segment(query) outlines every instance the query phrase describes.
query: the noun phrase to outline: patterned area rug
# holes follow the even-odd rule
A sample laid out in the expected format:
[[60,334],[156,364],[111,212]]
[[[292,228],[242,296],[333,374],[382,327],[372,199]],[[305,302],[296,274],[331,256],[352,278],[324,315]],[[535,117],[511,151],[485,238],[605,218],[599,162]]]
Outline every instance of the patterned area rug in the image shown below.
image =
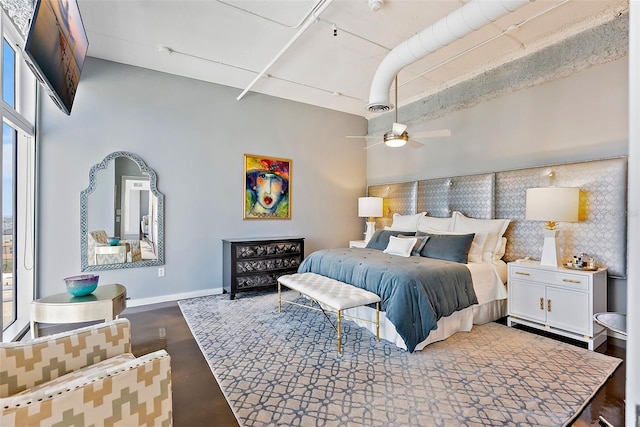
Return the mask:
[[[230,302],[227,296],[202,297],[178,302],[180,307],[202,351],[241,425],[250,426],[499,426],[565,426],[577,415],[620,364],[618,359],[495,323],[474,327],[470,333],[459,333],[442,342],[432,344],[420,352],[408,353],[385,341],[377,342],[372,334],[349,321],[344,321],[343,356],[337,355],[334,331],[320,312],[283,304],[283,313],[277,313],[277,294],[239,294]],[[295,293],[286,291],[286,298],[295,299]]]

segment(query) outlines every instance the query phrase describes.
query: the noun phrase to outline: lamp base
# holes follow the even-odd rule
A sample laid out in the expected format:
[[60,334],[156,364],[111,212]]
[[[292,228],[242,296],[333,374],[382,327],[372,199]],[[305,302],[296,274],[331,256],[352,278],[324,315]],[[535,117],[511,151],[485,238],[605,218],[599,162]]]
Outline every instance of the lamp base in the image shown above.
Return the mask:
[[554,230],[544,229],[544,238],[543,249],[541,258],[540,265],[558,267],[562,265],[558,244],[558,239],[557,239],[559,232],[558,230]]
[[371,222],[367,221],[366,223],[367,227],[365,233],[365,244],[369,242],[375,232],[375,222]]

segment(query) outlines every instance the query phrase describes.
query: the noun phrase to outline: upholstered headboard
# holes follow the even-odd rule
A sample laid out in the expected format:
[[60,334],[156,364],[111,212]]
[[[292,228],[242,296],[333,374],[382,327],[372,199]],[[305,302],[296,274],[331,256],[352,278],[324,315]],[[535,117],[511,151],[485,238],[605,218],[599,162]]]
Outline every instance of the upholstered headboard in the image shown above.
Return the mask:
[[428,212],[428,215],[436,217],[450,217],[454,211],[459,211],[467,216],[482,219],[489,219],[494,218],[494,200],[495,174],[490,174],[434,179],[418,181],[418,212]]
[[393,212],[405,215],[417,213],[417,196],[418,182],[414,182],[398,183],[385,185],[371,186],[368,189],[368,196],[383,197],[383,218],[376,218],[376,227],[380,228],[391,225]]
[[457,210],[468,216],[483,219],[498,218],[508,218],[512,221],[504,236],[508,239],[506,253],[503,259],[508,262],[528,256],[539,260],[543,242],[543,225],[539,222],[525,220],[525,201],[526,189],[535,187],[556,186],[580,187],[579,223],[560,223],[560,244],[561,252],[565,258],[584,252],[595,258],[598,265],[606,266],[611,277],[626,278],[626,241],[627,157],[506,171],[477,175],[439,178],[408,182],[368,186],[368,196],[383,197],[383,217],[376,220],[377,228],[391,225],[393,213],[408,214],[423,212],[435,217],[447,217]]

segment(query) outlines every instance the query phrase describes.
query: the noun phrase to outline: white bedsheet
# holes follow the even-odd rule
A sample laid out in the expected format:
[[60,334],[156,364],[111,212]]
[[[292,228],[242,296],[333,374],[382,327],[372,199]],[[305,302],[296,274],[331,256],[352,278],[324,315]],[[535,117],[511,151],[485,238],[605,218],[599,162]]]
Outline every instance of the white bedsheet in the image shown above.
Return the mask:
[[491,301],[507,298],[507,291],[504,283],[506,283],[506,264],[502,261],[498,261],[494,263],[483,262],[481,263],[471,263],[465,264],[471,273],[472,277],[474,290],[478,300],[478,304],[481,305]]
[[[506,262],[500,261],[494,261],[494,263],[472,263],[466,264],[471,273],[475,293],[478,299],[478,304],[456,312],[451,315],[441,319],[437,323],[437,329],[433,330],[425,340],[417,345],[415,350],[421,350],[430,343],[443,340],[460,331],[470,331],[474,324],[481,324],[496,320],[506,315],[506,306],[507,290],[505,285],[507,272]],[[369,322],[375,321],[376,310],[365,306],[343,311],[345,315],[352,316],[355,323],[370,330],[374,335],[376,331],[375,326]],[[394,343],[397,347],[407,350],[406,344],[397,332],[395,327],[386,317],[384,312],[380,312],[380,338]],[[357,318],[368,320],[362,321]]]

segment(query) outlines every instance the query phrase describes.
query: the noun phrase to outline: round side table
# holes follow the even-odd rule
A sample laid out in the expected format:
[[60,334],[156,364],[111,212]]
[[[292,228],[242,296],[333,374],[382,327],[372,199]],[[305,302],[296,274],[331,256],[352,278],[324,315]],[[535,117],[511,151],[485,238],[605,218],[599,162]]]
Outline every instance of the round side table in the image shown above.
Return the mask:
[[72,323],[102,320],[106,321],[116,319],[121,312],[126,308],[126,287],[120,284],[110,284],[106,285],[99,285],[93,293],[85,296],[75,297],[66,292],[31,301],[30,312],[31,337],[36,339],[39,335],[39,328],[38,323]]

